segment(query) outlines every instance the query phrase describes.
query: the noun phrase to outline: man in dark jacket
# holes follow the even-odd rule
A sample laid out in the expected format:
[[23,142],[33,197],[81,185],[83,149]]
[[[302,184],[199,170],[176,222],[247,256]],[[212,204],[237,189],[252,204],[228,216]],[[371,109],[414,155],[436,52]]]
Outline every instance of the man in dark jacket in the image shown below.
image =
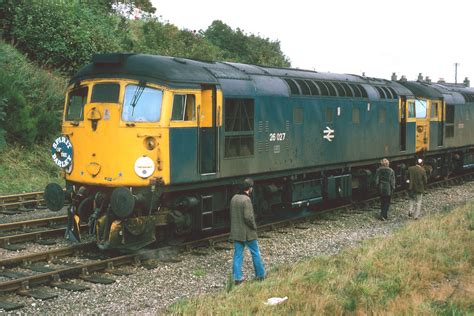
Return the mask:
[[388,219],[388,213],[391,200],[391,195],[395,188],[395,174],[394,170],[389,167],[389,160],[385,158],[380,161],[381,167],[377,169],[376,174],[375,180],[378,191],[380,195],[381,211],[381,219],[385,221]]
[[[409,191],[410,195],[409,208],[409,216],[413,218],[417,220],[420,214],[423,193],[425,192],[425,186],[427,183],[427,177],[426,172],[422,165],[423,165],[423,159],[418,159],[416,165],[408,168],[409,178]],[[416,208],[414,207],[416,202]]]
[[265,272],[259,250],[257,239],[256,224],[254,216],[253,206],[250,197],[253,190],[253,181],[248,178],[243,181],[243,188],[241,192],[233,196],[230,203],[231,227],[230,239],[234,241],[233,272],[233,277],[235,284],[239,284],[243,282],[242,267],[244,256],[244,251],[246,245],[248,247],[252,256],[253,264],[255,271],[256,279],[260,280],[265,277]]

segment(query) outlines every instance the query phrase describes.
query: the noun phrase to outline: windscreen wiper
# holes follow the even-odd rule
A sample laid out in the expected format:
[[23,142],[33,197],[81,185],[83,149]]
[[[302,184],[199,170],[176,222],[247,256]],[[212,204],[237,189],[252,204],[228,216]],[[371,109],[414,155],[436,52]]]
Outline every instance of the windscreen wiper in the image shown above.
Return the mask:
[[140,81],[135,91],[131,101],[130,106],[132,106],[132,116],[133,118],[134,110],[146,86],[146,82],[144,81]]

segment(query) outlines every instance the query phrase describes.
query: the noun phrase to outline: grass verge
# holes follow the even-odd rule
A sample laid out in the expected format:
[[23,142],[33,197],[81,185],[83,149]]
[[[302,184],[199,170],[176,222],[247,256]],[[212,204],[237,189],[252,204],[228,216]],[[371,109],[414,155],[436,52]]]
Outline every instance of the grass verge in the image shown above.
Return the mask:
[[[474,313],[474,202],[457,209],[426,217],[420,220],[411,222],[391,236],[376,238],[363,242],[360,247],[346,250],[335,256],[310,258],[296,265],[281,266],[271,271],[265,281],[245,283],[236,287],[228,286],[228,290],[212,295],[206,295],[187,300],[180,301],[169,308],[168,312],[173,314],[200,315],[220,314],[231,315],[278,314],[286,315],[349,314],[407,314],[470,315]],[[288,301],[271,307],[264,304],[268,298],[288,296]]]
[[4,195],[25,192],[42,191],[49,182],[56,182],[64,187],[64,180],[59,176],[60,169],[54,163],[51,157],[49,144],[43,145],[35,145],[26,147],[20,146],[9,146],[0,152],[0,195]]

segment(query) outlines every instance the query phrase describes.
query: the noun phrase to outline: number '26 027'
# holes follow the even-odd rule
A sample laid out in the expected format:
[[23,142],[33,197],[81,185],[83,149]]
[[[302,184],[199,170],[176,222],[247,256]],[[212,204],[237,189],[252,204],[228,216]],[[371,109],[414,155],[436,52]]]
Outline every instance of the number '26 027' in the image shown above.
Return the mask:
[[269,140],[270,142],[277,141],[281,141],[285,140],[286,134],[287,133],[270,133],[269,136]]

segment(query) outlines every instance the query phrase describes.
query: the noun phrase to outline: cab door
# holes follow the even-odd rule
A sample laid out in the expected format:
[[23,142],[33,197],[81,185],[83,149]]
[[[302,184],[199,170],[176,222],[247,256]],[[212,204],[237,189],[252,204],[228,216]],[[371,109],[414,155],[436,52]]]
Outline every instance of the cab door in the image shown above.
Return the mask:
[[399,137],[399,141],[400,151],[406,151],[407,143],[407,102],[406,97],[401,97],[400,99],[399,114],[399,130],[400,132]]
[[417,99],[413,100],[409,100],[408,105],[409,117],[414,115],[416,120],[416,152],[427,151],[429,147],[429,136],[430,118],[428,114],[428,100],[424,99]]
[[218,143],[217,139],[218,135],[217,126],[217,94],[215,86],[203,86],[201,96],[201,103],[198,107],[198,155],[199,159],[198,164],[199,173],[202,175],[206,175],[215,174],[217,171],[217,149]]
[[430,119],[431,123],[430,125],[431,145],[432,149],[436,149],[436,147],[442,147],[444,144],[444,102],[441,100],[431,100],[430,105]]

